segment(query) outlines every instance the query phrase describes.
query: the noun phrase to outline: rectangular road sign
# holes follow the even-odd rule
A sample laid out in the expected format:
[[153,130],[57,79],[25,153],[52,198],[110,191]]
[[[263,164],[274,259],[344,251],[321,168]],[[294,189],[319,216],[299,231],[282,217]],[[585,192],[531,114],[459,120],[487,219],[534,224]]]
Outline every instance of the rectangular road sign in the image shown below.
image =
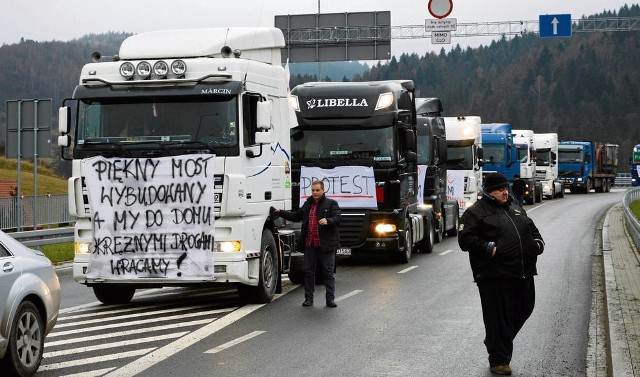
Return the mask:
[[425,19],[425,32],[436,31],[453,31],[457,30],[457,18],[446,18],[442,19]]
[[450,44],[451,42],[451,32],[449,31],[435,31],[431,33],[431,40],[432,44]]
[[554,37],[570,37],[572,33],[571,14],[557,14],[555,15],[539,15],[539,35],[541,38]]

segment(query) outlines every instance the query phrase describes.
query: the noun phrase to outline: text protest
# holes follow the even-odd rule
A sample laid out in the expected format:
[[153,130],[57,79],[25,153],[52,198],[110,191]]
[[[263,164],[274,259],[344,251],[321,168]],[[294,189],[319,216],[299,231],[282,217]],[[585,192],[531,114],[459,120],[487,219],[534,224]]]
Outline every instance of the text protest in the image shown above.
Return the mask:
[[309,167],[301,166],[300,191],[300,201],[301,203],[311,195],[311,185],[313,181],[319,180],[324,182],[325,195],[337,201],[341,208],[368,208],[377,209],[377,202],[374,173],[372,167],[354,166],[343,166],[330,169],[323,169],[315,167]]
[[117,279],[149,278],[153,277],[186,280],[203,280],[213,276],[214,266],[214,161],[211,155],[186,155],[182,156],[147,159],[93,157],[82,161],[82,170],[86,182],[93,232],[90,263],[87,272],[87,278]]

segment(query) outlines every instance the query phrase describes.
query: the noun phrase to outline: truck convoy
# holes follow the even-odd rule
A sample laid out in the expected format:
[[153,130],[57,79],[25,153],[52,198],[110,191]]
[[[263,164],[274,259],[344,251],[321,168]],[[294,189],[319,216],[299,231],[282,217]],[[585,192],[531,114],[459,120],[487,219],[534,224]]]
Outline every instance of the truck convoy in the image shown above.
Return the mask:
[[431,252],[435,236],[434,216],[432,206],[424,206],[425,193],[419,202],[418,161],[419,147],[416,142],[416,106],[413,81],[391,81],[341,83],[312,82],[296,86],[291,92],[292,105],[296,112],[297,124],[291,131],[292,149],[292,165],[293,207],[298,208],[300,201],[308,197],[310,181],[323,178],[332,183],[329,188],[325,187],[326,195],[339,201],[343,218],[340,230],[340,242],[345,254],[359,254],[375,252],[388,253],[399,262],[406,263],[410,260],[413,249],[423,252]]
[[[460,116],[456,117],[445,117],[447,149],[447,169],[450,193],[458,202],[460,216],[469,207],[476,202],[482,191],[483,150],[482,143],[481,120],[480,116]],[[462,194],[456,193],[455,187],[462,183]]]
[[417,144],[419,188],[422,187],[422,192],[419,190],[417,199],[419,204],[432,206],[433,212],[436,231],[436,242],[441,242],[444,235],[451,236],[457,235],[459,223],[459,207],[457,199],[448,197],[448,172],[447,168],[448,154],[448,146],[446,136],[445,121],[441,116],[443,109],[440,99],[435,98],[416,98],[417,124]]
[[[97,298],[104,303],[127,303],[137,288],[223,283],[237,284],[240,297],[245,301],[262,303],[271,301],[280,283],[280,273],[287,270],[292,247],[289,235],[281,235],[268,215],[270,206],[291,209],[290,139],[287,74],[281,63],[281,50],[285,45],[283,33],[277,28],[222,28],[141,33],[127,38],[112,61],[89,63],[82,68],[79,84],[60,110],[59,123],[63,158],[72,158],[72,176],[69,180],[69,210],[76,217],[73,273],[75,280],[92,288]],[[411,174],[412,139],[401,132],[412,127],[410,114],[399,111],[394,114],[405,121],[406,128],[398,128],[404,164],[394,158],[395,174],[405,184],[393,186],[396,190],[413,188],[407,175]]]
[[536,179],[536,149],[534,143],[534,132],[531,130],[521,130],[517,129],[512,131],[514,134],[514,142],[517,148],[518,158],[520,162],[520,177],[526,184],[527,189],[525,192],[524,199],[526,203],[531,204],[542,201],[542,183]]
[[631,186],[640,186],[640,144],[633,146],[630,166],[631,182]]
[[618,157],[618,145],[614,144],[591,141],[561,141],[558,146],[559,152],[559,177],[565,187],[569,189],[571,193],[589,193],[592,188],[597,192],[609,192],[611,187],[614,183],[615,177],[617,173]]
[[558,137],[556,133],[545,133],[537,134],[534,134],[534,146],[536,150],[536,179],[541,183],[543,196],[549,199],[557,197],[564,197],[564,186],[558,179]]

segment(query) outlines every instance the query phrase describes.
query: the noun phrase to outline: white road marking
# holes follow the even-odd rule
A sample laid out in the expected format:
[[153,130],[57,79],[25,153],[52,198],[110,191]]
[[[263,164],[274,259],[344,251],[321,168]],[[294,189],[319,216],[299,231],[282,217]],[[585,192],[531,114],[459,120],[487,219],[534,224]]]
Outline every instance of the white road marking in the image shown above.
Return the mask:
[[359,293],[363,292],[363,290],[355,290],[353,291],[348,293],[344,295],[338,297],[335,301],[340,301],[355,295]]
[[116,368],[114,367],[110,367],[112,368],[98,369],[100,370],[87,371],[74,374],[67,375],[61,376],[59,377],[91,377],[100,376]]
[[179,332],[157,336],[127,340],[109,343],[90,346],[86,347],[72,348],[59,351],[48,351],[43,354],[43,359],[49,359],[55,357],[74,354],[89,352],[111,348],[121,347],[130,345],[146,343],[158,341],[178,338],[187,334],[188,334],[188,330],[183,332]]
[[266,332],[267,331],[255,331],[253,332],[226,343],[216,347],[204,352],[205,353],[213,354],[227,349],[238,344],[255,337],[262,334]]
[[[149,311],[145,311],[136,313],[121,315],[114,315],[117,314],[113,312],[105,313],[100,313],[104,315],[108,315],[108,317],[99,318],[70,323],[56,324],[55,329],[78,326],[82,325],[83,326],[94,323],[102,323],[107,321],[120,320],[131,318],[136,318],[149,315],[163,314],[175,312],[186,311],[193,309],[200,309],[206,307],[211,307],[211,304],[206,304],[202,305],[192,306]],[[71,317],[87,317],[94,313],[90,313],[85,316],[81,315]],[[66,321],[69,318],[65,318]]]
[[402,274],[417,268],[419,267],[415,265],[413,266],[412,266],[398,272],[400,274]]
[[57,341],[48,341],[51,334],[48,335],[44,345],[47,347],[52,347],[56,346],[89,341],[97,341],[102,339],[122,336],[137,335],[159,331],[170,330],[179,328],[206,324],[215,321],[217,318],[209,318],[205,319],[176,323],[166,325],[151,327],[146,327],[143,329],[138,328],[131,330],[110,333],[108,332],[96,335],[77,338],[73,338]]
[[453,251],[454,250],[449,249],[451,250],[447,250],[439,254],[441,256],[445,255]]
[[110,354],[96,357],[87,358],[83,358],[75,360],[70,361],[44,365],[39,368],[40,371],[46,371],[65,368],[78,366],[101,362],[114,360],[131,357],[139,356],[147,354],[157,348],[146,348],[148,349],[143,349],[126,352]]
[[[116,376],[129,377],[135,375],[165,360],[179,352],[230,325],[265,305],[264,303],[257,305],[247,305],[236,310],[231,313],[180,338],[175,341],[139,358],[128,364],[106,375],[106,377],[118,377]],[[298,286],[290,285],[292,286],[283,286],[283,292],[274,296],[274,301]]]
[[48,338],[69,335],[76,334],[79,332],[83,332],[100,331],[109,329],[142,325],[147,325],[154,322],[160,322],[171,321],[194,317],[201,317],[206,315],[223,313],[232,311],[237,308],[226,308],[216,310],[196,312],[170,316],[166,316],[157,318],[139,320],[120,323],[114,323],[86,328],[56,332],[49,333]]

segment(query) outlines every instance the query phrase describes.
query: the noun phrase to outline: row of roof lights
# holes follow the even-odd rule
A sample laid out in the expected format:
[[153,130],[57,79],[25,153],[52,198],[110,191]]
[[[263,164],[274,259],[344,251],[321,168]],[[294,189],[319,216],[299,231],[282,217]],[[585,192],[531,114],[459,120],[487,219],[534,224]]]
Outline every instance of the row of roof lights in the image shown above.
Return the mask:
[[178,77],[183,77],[187,69],[185,61],[180,60],[176,60],[172,62],[170,66],[167,62],[161,60],[156,62],[152,65],[146,61],[141,61],[135,66],[130,62],[124,62],[120,67],[120,74],[127,80],[134,78],[132,77],[137,74],[142,79],[148,79],[152,73],[159,78],[166,78],[169,72]]

